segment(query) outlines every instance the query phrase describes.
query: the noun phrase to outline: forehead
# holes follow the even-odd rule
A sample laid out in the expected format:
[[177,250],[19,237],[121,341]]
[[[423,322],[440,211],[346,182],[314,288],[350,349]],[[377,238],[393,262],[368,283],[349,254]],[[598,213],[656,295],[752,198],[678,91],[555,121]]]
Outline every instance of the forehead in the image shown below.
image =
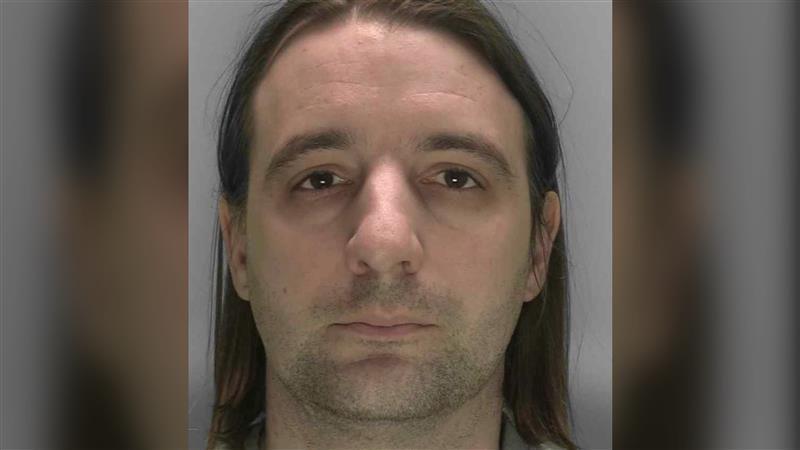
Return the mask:
[[277,56],[256,91],[253,105],[257,134],[274,142],[303,131],[313,124],[318,127],[350,127],[354,124],[374,125],[385,132],[422,133],[428,127],[454,128],[446,131],[463,131],[480,132],[504,147],[522,144],[523,116],[521,108],[492,68],[465,45],[445,33],[421,27],[390,27],[380,22],[352,19],[321,29],[304,32],[291,41]]

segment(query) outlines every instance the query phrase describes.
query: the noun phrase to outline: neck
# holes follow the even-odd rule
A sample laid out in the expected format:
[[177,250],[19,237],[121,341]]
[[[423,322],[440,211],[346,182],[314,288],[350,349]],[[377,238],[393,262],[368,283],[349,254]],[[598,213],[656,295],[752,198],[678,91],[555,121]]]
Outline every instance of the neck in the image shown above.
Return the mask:
[[437,415],[414,421],[392,422],[364,422],[336,416],[308,404],[296,401],[286,390],[278,380],[267,371],[266,424],[265,442],[261,448],[271,449],[286,448],[380,448],[384,449],[409,448],[441,449],[448,448],[497,449],[499,445],[501,426],[503,368],[502,363],[479,393],[456,409],[444,411]]

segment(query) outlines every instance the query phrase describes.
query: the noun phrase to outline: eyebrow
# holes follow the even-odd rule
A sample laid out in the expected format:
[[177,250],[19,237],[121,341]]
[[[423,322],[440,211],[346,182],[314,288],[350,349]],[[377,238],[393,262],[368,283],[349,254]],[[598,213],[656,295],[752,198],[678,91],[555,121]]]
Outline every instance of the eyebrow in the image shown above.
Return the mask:
[[[352,146],[355,141],[349,132],[339,129],[326,129],[324,130],[295,135],[282,145],[272,158],[265,174],[265,179],[270,179],[283,169],[302,157],[310,153],[326,150],[343,150]],[[470,133],[463,134],[443,132],[434,134],[425,138],[416,150],[423,153],[448,150],[461,151],[476,156],[490,165],[502,176],[508,180],[515,178],[508,162],[499,148],[490,141],[478,135]]]
[[350,133],[337,129],[327,129],[324,130],[296,135],[291,138],[284,144],[280,148],[272,158],[265,174],[265,179],[269,179],[274,176],[281,170],[307,154],[324,150],[342,150],[350,147],[353,143],[353,139]]
[[438,133],[426,138],[418,148],[417,151],[426,152],[452,150],[465,152],[478,157],[490,165],[502,176],[508,180],[514,179],[515,175],[512,171],[510,165],[500,149],[489,140],[475,134]]

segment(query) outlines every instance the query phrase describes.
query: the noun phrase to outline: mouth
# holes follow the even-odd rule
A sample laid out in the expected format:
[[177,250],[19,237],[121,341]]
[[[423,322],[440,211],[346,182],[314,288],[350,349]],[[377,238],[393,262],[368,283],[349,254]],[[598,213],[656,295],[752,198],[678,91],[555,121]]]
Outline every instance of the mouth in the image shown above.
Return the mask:
[[434,328],[435,325],[415,323],[399,323],[388,325],[377,325],[373,323],[361,322],[352,322],[348,323],[338,323],[333,325],[332,328],[338,331],[360,335],[375,338],[398,338],[410,336],[418,334]]

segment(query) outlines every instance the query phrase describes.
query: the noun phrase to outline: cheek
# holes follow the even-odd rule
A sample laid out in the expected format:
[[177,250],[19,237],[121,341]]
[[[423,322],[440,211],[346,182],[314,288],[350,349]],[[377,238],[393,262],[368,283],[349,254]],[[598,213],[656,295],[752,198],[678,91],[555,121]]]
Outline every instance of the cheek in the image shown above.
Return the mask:
[[475,357],[480,359],[485,364],[492,364],[499,360],[504,355],[517,324],[523,302],[514,299],[512,292],[506,289],[502,289],[488,294],[487,298],[474,295],[467,297],[465,302],[466,316],[461,332],[462,336],[461,340]]
[[524,290],[527,273],[527,233],[524,219],[510,220],[506,217],[488,223],[483,227],[473,228],[470,233],[441,233],[430,252],[433,262],[429,276],[448,281],[456,296],[462,300],[464,305],[464,333],[474,345],[499,350],[508,343],[524,300]]
[[277,214],[263,208],[254,210],[252,219],[248,224],[248,271],[253,283],[257,283],[260,292],[252,300],[265,303],[264,312],[272,315],[278,327],[297,327],[309,320],[308,312],[319,295],[319,287],[333,285],[339,269],[344,266],[341,253],[344,244],[337,245],[333,230],[309,235],[305,230],[284,220]]
[[307,299],[313,296],[303,289],[311,283],[302,284],[296,275],[297,270],[286,270],[293,265],[282,256],[286,249],[263,246],[253,243],[248,254],[248,269],[251,295],[250,304],[255,322],[269,359],[277,364],[282,364],[284,355],[296,352],[298,347],[308,337],[309,323]]
[[472,227],[455,232],[449,229],[441,229],[430,236],[428,250],[430,259],[435,265],[448,272],[446,279],[452,279],[455,286],[464,286],[467,292],[498,292],[507,287],[516,277],[518,272],[525,263],[528,249],[527,245],[529,234],[526,220],[518,214],[515,216],[507,213],[497,215],[487,220],[474,223]]

